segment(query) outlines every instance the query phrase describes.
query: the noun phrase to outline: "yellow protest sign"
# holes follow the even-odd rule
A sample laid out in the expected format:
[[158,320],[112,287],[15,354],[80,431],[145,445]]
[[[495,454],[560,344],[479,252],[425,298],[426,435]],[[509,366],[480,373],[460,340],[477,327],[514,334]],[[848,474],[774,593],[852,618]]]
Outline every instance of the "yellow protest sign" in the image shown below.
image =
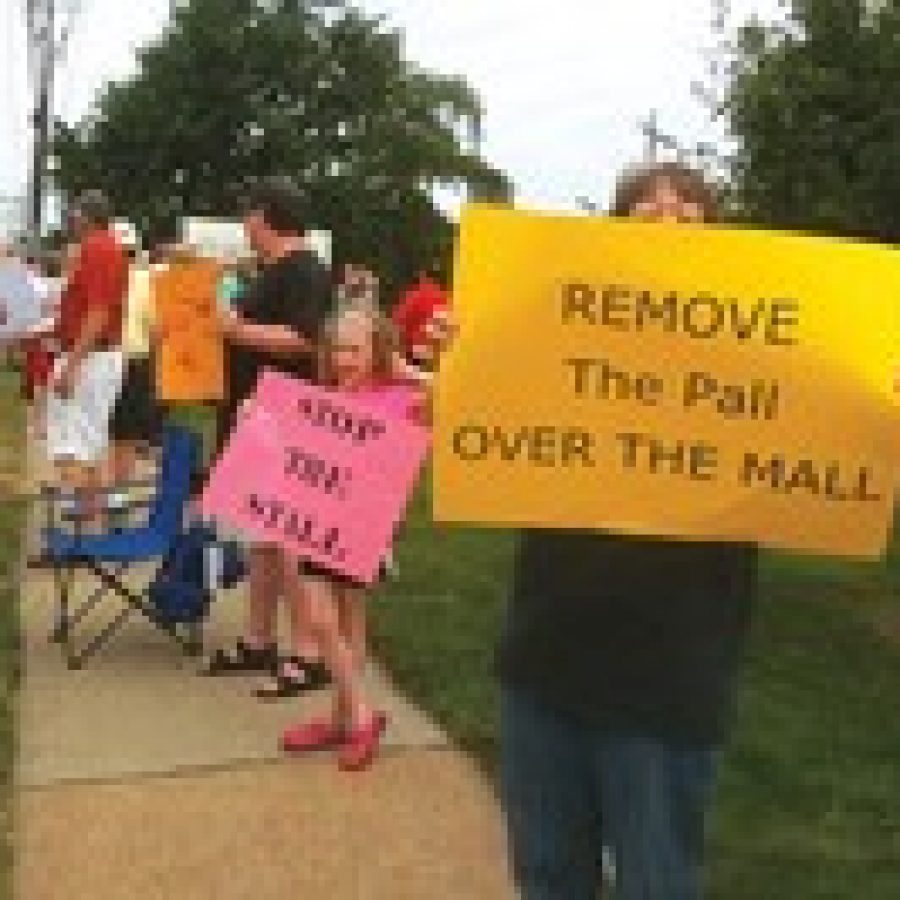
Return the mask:
[[464,212],[459,242],[454,303],[460,336],[443,364],[436,392],[434,517],[440,522],[605,529],[678,538],[752,541],[776,547],[861,557],[877,556],[885,547],[892,512],[897,452],[893,373],[900,352],[897,307],[900,302],[900,254],[882,246],[740,229],[549,216],[477,205]]
[[160,337],[160,345],[157,363],[157,389],[159,398],[164,402],[200,402],[221,400],[224,395],[224,347],[216,300],[216,289],[219,273],[219,265],[210,261],[176,262],[164,270],[152,274],[153,301]]

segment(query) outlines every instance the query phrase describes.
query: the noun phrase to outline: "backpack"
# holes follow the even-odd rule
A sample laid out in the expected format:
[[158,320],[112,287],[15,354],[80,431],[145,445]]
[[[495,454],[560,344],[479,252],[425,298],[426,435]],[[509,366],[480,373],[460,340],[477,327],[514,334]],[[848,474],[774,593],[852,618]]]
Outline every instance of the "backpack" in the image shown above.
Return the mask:
[[240,546],[234,542],[219,540],[214,529],[205,524],[195,523],[178,535],[163,565],[148,590],[148,596],[159,619],[167,625],[196,623],[206,617],[214,594],[218,589],[234,587],[245,577],[246,569]]

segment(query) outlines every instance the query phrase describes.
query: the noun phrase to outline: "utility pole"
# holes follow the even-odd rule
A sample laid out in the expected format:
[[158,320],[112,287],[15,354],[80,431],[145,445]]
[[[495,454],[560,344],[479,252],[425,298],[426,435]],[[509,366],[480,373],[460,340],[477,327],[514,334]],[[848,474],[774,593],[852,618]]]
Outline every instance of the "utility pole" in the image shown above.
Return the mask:
[[63,60],[73,23],[82,7],[82,0],[25,0],[26,19],[29,48],[29,60],[34,93],[32,124],[33,128],[33,150],[29,192],[27,204],[27,224],[30,243],[35,250],[39,247],[42,230],[47,170],[53,136],[53,92],[57,68]]
[[26,9],[28,33],[34,68],[33,149],[27,223],[29,239],[33,253],[38,250],[42,233],[45,180],[50,149],[53,100],[53,85],[57,59],[58,42],[56,36],[56,0],[26,0]]

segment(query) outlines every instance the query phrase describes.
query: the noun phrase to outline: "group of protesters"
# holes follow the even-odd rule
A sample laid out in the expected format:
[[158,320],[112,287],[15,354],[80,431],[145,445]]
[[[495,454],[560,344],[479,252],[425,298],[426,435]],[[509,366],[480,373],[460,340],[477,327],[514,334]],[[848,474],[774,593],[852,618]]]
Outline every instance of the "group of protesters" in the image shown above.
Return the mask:
[[[224,268],[217,291],[227,361],[225,400],[218,411],[218,452],[224,448],[254,390],[263,369],[348,392],[422,423],[427,420],[427,388],[434,363],[447,337],[447,294],[427,271],[398,298],[392,319],[383,311],[378,279],[366,265],[347,263],[336,280],[311,245],[309,212],[303,192],[286,180],[272,179],[256,186],[244,199],[243,228],[254,260],[237,260]],[[154,272],[192,257],[192,247],[173,245],[153,248],[144,266],[137,263],[137,248],[125,246],[112,224],[112,209],[103,194],[90,190],[76,199],[69,214],[74,245],[52,329],[26,344],[26,376],[47,453],[74,497],[70,510],[87,528],[102,526],[110,515],[130,504],[127,492],[116,487],[128,482],[144,449],[159,445],[167,410],[157,397],[155,367],[160,336],[151,295]],[[344,769],[364,768],[374,758],[388,719],[364,697],[361,677],[366,657],[364,587],[344,576],[291,556],[275,545],[254,542],[246,548],[249,588],[246,632],[230,647],[217,649],[202,671],[210,676],[257,673],[265,679],[255,694],[264,699],[286,698],[334,685],[334,714],[326,720],[300,723],[281,736],[284,750],[299,751],[332,745]],[[286,655],[277,648],[277,611],[283,603],[290,620],[291,647]],[[38,352],[53,360],[34,367]]]
[[[692,543],[607,533],[532,530],[520,540],[498,665],[502,689],[501,789],[508,818],[513,869],[524,900],[589,900],[602,877],[614,878],[620,900],[695,900],[701,893],[704,824],[713,793],[717,760],[727,736],[736,676],[755,591],[755,548],[731,543]],[[264,367],[347,391],[366,392],[376,402],[403,403],[410,416],[423,421],[431,370],[452,336],[446,293],[427,275],[398,303],[391,320],[382,315],[377,280],[365,267],[347,266],[337,286],[306,240],[309,222],[302,195],[283,182],[264,183],[249,196],[242,221],[257,264],[251,279],[234,270],[222,284],[223,326],[229,351],[227,400],[220,425],[220,441],[231,432]],[[360,677],[366,649],[364,588],[347,578],[296,559],[271,545],[250,546],[247,625],[233,645],[215,651],[204,670],[209,676],[258,673],[260,698],[288,697],[333,685],[333,715],[289,728],[281,738],[286,751],[334,748],[344,769],[365,768],[375,756],[387,719],[365,696]],[[94,485],[110,421],[114,443],[151,437],[158,424],[148,341],[125,367],[120,347],[129,262],[109,230],[109,212],[100,196],[90,193],[77,203],[73,221],[81,230],[80,249],[65,288],[57,335],[61,352],[48,381],[48,442],[92,471],[83,484]],[[717,218],[716,194],[700,174],[674,162],[631,172],[620,181],[611,214],[667,222],[709,223]],[[80,391],[88,395],[95,422],[66,421],[64,406]],[[291,621],[288,653],[278,647],[276,616],[283,603]],[[380,390],[399,383],[408,387],[406,394]]]

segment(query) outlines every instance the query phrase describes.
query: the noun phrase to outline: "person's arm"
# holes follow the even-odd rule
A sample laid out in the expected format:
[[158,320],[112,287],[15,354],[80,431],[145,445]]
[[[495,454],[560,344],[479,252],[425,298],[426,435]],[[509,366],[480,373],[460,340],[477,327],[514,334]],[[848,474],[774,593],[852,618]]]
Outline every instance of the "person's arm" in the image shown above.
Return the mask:
[[432,374],[414,365],[407,360],[403,354],[399,352],[393,353],[392,376],[395,380],[413,385],[426,386],[430,384],[432,380]]
[[81,330],[68,355],[71,362],[79,363],[99,345],[101,339],[107,328],[109,317],[109,308],[98,305],[93,305],[87,309],[83,322]]
[[72,395],[77,377],[84,359],[94,350],[106,328],[109,314],[108,309],[100,306],[92,305],[86,312],[80,334],[67,354],[65,366],[61,368],[55,382],[55,390],[60,396],[67,397]]
[[255,323],[245,318],[238,312],[233,311],[223,321],[223,332],[230,342],[250,348],[274,354],[312,353],[315,348],[314,341],[286,326]]
[[411,420],[417,424],[430,429],[433,425],[433,383],[418,385],[411,408]]
[[[257,284],[257,293],[248,299],[246,311],[253,313],[253,317],[246,315],[244,309],[234,309],[224,317],[223,326],[224,334],[231,343],[275,355],[311,354],[316,351],[314,322],[318,318],[309,314],[311,304],[324,309],[330,301],[330,284],[324,286],[316,282],[311,273],[300,273],[301,282],[295,281],[293,275],[287,284],[281,278]],[[259,318],[272,318],[263,312],[274,307],[279,308],[278,324],[255,321],[257,310],[263,313]]]

